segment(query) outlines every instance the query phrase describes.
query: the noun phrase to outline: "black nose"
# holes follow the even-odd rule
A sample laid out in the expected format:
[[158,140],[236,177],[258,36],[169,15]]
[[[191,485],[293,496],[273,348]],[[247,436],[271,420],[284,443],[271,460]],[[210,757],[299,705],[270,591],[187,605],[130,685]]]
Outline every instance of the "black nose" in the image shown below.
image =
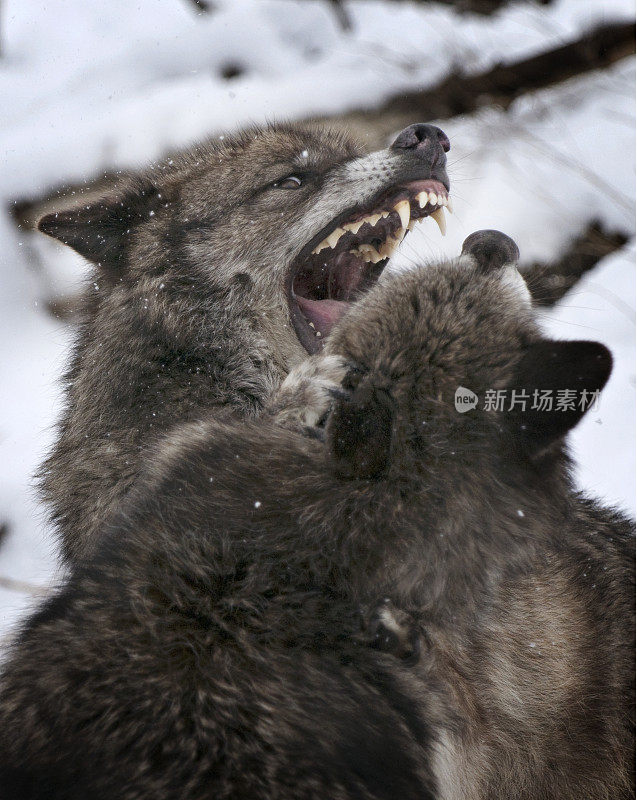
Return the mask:
[[508,264],[516,264],[519,258],[519,250],[514,240],[503,233],[495,230],[482,230],[473,233],[465,239],[462,249],[462,255],[471,255],[482,272],[486,272],[500,268]]
[[392,149],[400,149],[422,151],[423,155],[428,154],[432,154],[437,148],[440,145],[445,153],[450,150],[450,143],[448,138],[444,132],[439,128],[432,125],[419,123],[411,125],[403,130],[398,136],[391,146]]

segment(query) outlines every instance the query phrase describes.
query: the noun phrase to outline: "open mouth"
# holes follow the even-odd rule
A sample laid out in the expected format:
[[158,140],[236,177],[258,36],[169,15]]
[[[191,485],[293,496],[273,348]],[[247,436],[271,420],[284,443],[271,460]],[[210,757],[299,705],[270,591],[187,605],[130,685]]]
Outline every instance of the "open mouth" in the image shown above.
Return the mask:
[[451,204],[446,187],[436,179],[411,181],[384,194],[374,202],[372,209],[350,211],[335,219],[303,249],[293,264],[289,289],[289,297],[292,321],[301,344],[312,354],[320,351],[329,332],[350,306],[376,282],[395,250],[415,224],[430,216],[434,219],[444,236],[446,229],[443,207],[452,212]]

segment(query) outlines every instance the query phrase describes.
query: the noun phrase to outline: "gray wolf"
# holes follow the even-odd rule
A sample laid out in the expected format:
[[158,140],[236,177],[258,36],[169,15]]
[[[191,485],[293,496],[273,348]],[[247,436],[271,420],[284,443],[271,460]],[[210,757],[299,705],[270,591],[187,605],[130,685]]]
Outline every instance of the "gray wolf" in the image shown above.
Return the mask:
[[449,186],[445,165],[449,143],[443,132],[431,125],[413,125],[402,132],[388,149],[369,155],[341,133],[302,125],[278,125],[199,145],[178,157],[153,165],[141,174],[123,176],[118,187],[95,203],[77,205],[42,218],[38,228],[75,249],[94,265],[72,363],[65,377],[66,405],[57,442],[41,471],[41,488],[55,521],[66,561],[89,557],[100,525],[119,504],[139,474],[155,441],[173,426],[214,412],[219,418],[254,419],[262,412],[292,368],[321,347],[339,315],[377,280],[395,247],[416,222],[430,216],[443,226]]

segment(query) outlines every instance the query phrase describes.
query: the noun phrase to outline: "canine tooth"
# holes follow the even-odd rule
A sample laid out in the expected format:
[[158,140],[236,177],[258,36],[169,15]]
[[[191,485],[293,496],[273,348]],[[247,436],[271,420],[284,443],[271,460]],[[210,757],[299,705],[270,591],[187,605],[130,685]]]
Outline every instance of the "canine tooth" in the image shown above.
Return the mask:
[[410,220],[410,204],[408,200],[400,200],[394,207],[394,209],[398,214],[400,218],[402,228],[406,228]]
[[446,221],[442,209],[438,208],[430,215],[436,222],[443,236],[446,234]]
[[447,209],[450,214],[453,214],[453,207],[452,202],[450,197],[447,198],[446,207]]
[[409,231],[413,231],[417,221],[416,219],[412,219],[409,223],[408,225],[408,229]]
[[429,201],[431,205],[437,205],[438,201],[438,199],[437,194],[432,191],[430,192],[429,193]]
[[336,247],[335,246],[341,237],[341,236],[345,234],[345,230],[339,227],[337,227],[326,239],[330,248]]
[[417,196],[418,203],[420,208],[424,208],[427,205],[428,201],[428,193],[424,191],[421,191]]

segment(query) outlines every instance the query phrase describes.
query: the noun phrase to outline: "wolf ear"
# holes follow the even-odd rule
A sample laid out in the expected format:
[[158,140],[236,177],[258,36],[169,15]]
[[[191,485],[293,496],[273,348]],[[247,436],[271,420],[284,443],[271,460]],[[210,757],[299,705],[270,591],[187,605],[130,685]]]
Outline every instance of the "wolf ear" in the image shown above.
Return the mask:
[[526,398],[526,407],[522,409],[522,400],[515,407],[511,416],[515,431],[524,447],[531,453],[538,453],[563,436],[579,422],[586,412],[595,402],[610,376],[612,368],[612,355],[604,345],[591,341],[560,341],[544,340],[530,346],[519,363],[510,388],[516,392],[516,398]]
[[131,229],[154,213],[164,201],[154,186],[147,182],[131,179],[117,191],[87,205],[76,205],[45,216],[38,221],[38,229],[67,245],[114,277],[118,276],[122,268]]

